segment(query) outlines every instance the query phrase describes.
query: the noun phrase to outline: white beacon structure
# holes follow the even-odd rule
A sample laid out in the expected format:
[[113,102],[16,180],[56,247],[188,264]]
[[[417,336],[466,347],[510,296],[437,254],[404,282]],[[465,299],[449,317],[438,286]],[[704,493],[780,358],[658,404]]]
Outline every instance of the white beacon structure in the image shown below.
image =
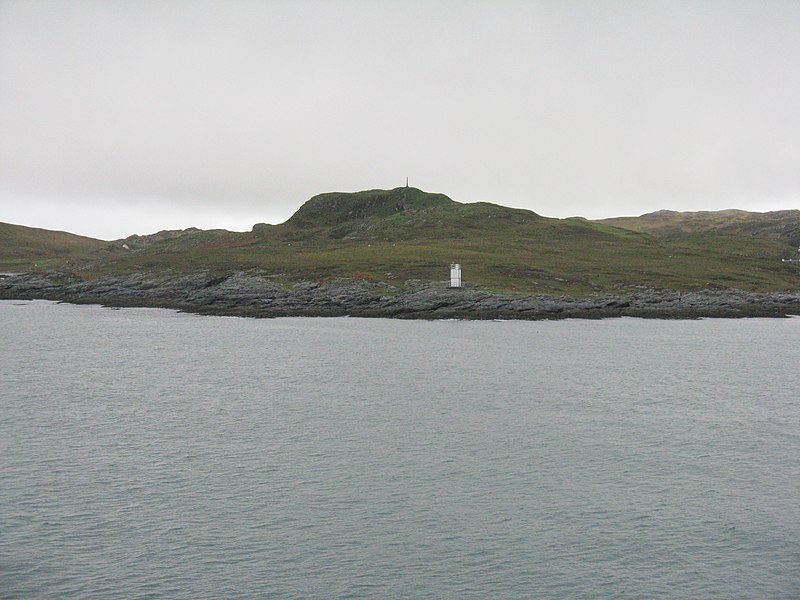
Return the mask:
[[458,288],[462,287],[461,266],[459,263],[451,263],[450,268],[450,288]]

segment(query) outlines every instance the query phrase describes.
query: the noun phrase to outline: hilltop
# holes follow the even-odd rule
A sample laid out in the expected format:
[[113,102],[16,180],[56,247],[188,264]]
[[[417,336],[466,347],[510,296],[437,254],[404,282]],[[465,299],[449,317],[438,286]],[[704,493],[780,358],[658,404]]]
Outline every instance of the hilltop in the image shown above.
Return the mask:
[[334,227],[351,222],[372,218],[385,218],[412,211],[419,211],[437,207],[444,208],[451,207],[456,203],[445,195],[424,192],[416,188],[408,187],[389,190],[370,190],[353,193],[325,193],[313,197],[300,207],[285,224],[289,226],[304,227]]
[[[67,297],[64,285],[105,286],[105,300],[137,297],[174,304],[199,295],[195,286],[214,287],[247,280],[249,302],[259,303],[264,296],[281,297],[281,290],[334,288],[340,306],[346,306],[358,289],[389,297],[444,285],[450,261],[461,262],[468,293],[502,294],[512,298],[552,297],[620,299],[643,293],[701,293],[729,290],[750,294],[790,293],[800,288],[799,268],[780,259],[794,257],[800,240],[800,211],[684,213],[665,211],[640,216],[596,221],[548,218],[533,212],[484,202],[465,204],[412,187],[347,193],[323,193],[308,200],[283,225],[256,224],[251,232],[205,231],[192,228],[106,242],[73,236],[74,247],[47,245],[50,233],[30,229],[24,247],[16,226],[4,226],[13,233],[0,238],[0,270],[31,270],[35,261],[43,279],[42,263],[59,271],[57,282],[49,288]],[[181,291],[166,300],[163,281]],[[304,304],[291,300],[287,314],[297,314]],[[227,304],[224,293],[211,303],[218,307]],[[320,300],[319,311],[325,313],[328,300]],[[129,286],[148,291],[134,293]],[[309,303],[314,294],[304,293]]]

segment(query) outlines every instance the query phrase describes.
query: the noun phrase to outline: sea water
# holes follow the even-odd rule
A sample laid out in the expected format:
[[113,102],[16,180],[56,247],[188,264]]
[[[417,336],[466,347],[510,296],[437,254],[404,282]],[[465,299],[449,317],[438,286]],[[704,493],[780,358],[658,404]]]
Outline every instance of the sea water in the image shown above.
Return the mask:
[[294,318],[263,320],[196,316],[158,309],[118,309],[3,300],[0,309],[0,598],[800,598],[800,319],[664,321],[628,319],[544,322],[488,322]]

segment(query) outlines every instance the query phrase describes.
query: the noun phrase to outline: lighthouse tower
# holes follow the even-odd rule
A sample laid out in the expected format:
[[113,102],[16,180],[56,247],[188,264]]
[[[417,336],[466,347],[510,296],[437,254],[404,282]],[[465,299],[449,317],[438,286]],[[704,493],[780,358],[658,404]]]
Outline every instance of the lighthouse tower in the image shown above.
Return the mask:
[[450,268],[450,288],[461,288],[462,286],[461,267],[460,263],[451,263]]

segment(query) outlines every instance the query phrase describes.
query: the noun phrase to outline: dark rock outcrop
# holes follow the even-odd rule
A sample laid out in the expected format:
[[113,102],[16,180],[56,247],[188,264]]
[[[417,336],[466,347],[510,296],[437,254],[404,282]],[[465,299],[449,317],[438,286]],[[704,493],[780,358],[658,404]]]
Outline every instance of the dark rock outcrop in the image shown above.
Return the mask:
[[339,315],[433,319],[446,318],[486,319],[493,318],[516,319],[595,318],[625,316],[668,318],[783,316],[800,313],[800,292],[762,294],[733,289],[684,292],[665,290],[644,290],[617,296],[600,295],[583,298],[564,296],[500,294],[477,288],[450,289],[440,282],[407,281],[401,286],[358,279],[334,279],[323,282],[300,282],[285,286],[270,275],[258,272],[237,272],[223,277],[200,271],[192,274],[169,275],[142,273],[103,277],[86,282],[73,275],[61,273],[34,273],[10,275],[0,279],[0,299],[46,299],[79,303],[96,303],[119,306],[159,306],[206,314],[226,314],[261,317],[286,316],[334,316]]

